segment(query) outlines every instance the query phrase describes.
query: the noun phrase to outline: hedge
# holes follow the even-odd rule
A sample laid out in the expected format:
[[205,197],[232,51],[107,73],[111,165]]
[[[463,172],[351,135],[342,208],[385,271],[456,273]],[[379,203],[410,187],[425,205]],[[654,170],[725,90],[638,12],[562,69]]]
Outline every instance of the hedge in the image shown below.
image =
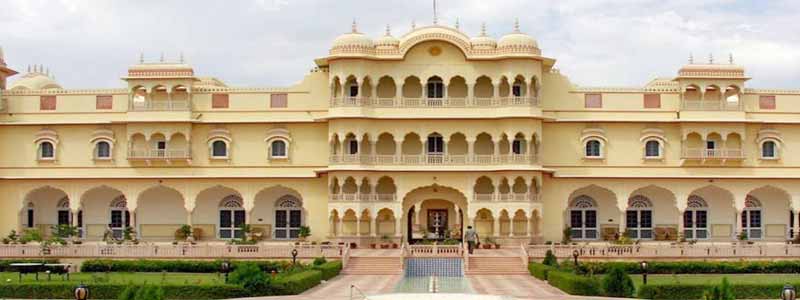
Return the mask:
[[548,273],[553,270],[557,270],[554,267],[538,263],[529,263],[529,264],[528,268],[531,275],[541,280],[548,280]]
[[[654,262],[648,262],[648,274],[732,274],[755,273],[764,273],[783,274],[800,273],[800,261],[731,261],[709,262],[705,261],[665,262],[652,261]],[[606,274],[613,266],[618,266],[624,269],[628,274],[641,274],[642,272],[639,262],[581,262],[579,266],[580,272],[587,273],[590,271],[595,274]],[[561,268],[567,270],[571,270],[575,268],[571,262],[566,262],[561,264]]]
[[321,283],[322,277],[322,272],[319,270],[309,270],[288,274],[284,276],[279,276],[271,281],[270,284],[276,296],[277,295],[297,295]]
[[[66,283],[54,282],[52,283],[26,283],[20,284],[16,283],[4,284],[0,284],[0,299],[73,299],[74,295],[75,283]],[[167,299],[216,299],[239,298],[249,296],[245,289],[236,285],[180,285],[169,284],[165,285],[159,285],[163,290]],[[127,284],[121,284],[104,283],[100,284],[87,284],[90,291],[90,298],[95,299],[116,299],[121,292],[127,287]]]
[[[215,273],[220,272],[222,261],[218,260],[214,261],[171,260],[170,260],[87,260],[81,265],[81,272],[169,272],[192,273]],[[292,264],[287,261],[249,261],[249,263],[257,264],[262,271],[269,273],[273,271],[280,271],[285,269]],[[245,263],[238,261],[234,261],[231,268],[235,269],[238,264]]]
[[[648,284],[640,287],[638,293],[638,298],[651,299],[702,299],[705,291],[711,289],[719,284]],[[783,284],[732,284],[734,294],[737,299],[778,299],[783,288]],[[793,283],[794,287],[800,285],[800,281]]]
[[321,280],[329,280],[339,274],[342,268],[342,261],[330,261],[313,267],[313,269],[321,271]]
[[568,271],[560,271],[554,269],[547,271],[546,275],[549,284],[571,295],[598,296],[603,295],[601,280],[597,277],[593,277],[578,275]]

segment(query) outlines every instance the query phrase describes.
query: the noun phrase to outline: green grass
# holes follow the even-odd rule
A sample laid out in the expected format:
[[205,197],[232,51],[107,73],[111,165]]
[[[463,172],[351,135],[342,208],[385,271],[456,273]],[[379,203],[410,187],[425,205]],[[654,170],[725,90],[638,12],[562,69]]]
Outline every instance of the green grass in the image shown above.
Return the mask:
[[[648,284],[672,284],[676,283],[685,284],[699,284],[720,283],[723,277],[727,277],[731,284],[750,284],[771,283],[784,284],[788,280],[796,282],[799,277],[795,274],[678,274],[674,275],[648,275]],[[635,285],[637,288],[642,285],[642,275],[631,275]]]
[[[205,284],[224,283],[224,276],[212,273],[128,273],[113,272],[109,273],[74,273],[70,274],[69,282],[82,283],[155,283],[188,284],[194,285]],[[0,285],[8,282],[13,283],[17,283],[19,279],[18,273],[12,272],[0,272]],[[23,282],[36,282],[34,274],[27,274],[23,276]],[[48,282],[46,273],[39,273],[39,282],[44,283]],[[52,274],[52,282],[62,282],[61,275]]]

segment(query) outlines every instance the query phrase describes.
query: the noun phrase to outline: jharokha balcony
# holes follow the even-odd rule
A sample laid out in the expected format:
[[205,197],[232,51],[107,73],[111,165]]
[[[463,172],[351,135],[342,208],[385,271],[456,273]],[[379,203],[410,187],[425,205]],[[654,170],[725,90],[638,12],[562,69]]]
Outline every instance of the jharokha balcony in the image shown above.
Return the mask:
[[335,165],[419,165],[425,166],[430,165],[504,165],[508,164],[525,165],[532,165],[538,163],[535,155],[527,154],[480,155],[476,154],[471,155],[465,154],[461,155],[449,154],[427,154],[405,155],[363,155],[335,154],[330,156],[330,164]]
[[145,160],[152,161],[161,160],[165,161],[176,160],[191,160],[191,149],[187,147],[188,148],[182,149],[152,149],[140,150],[132,149],[128,151],[128,160]]
[[336,194],[330,194],[328,199],[332,202],[395,202],[397,197],[396,194],[357,194],[340,193]]
[[532,97],[513,97],[449,97],[427,98],[385,98],[363,97],[335,97],[331,99],[331,107],[361,107],[384,108],[445,108],[484,107],[488,108],[497,107],[522,107],[539,106],[538,98]]
[[475,202],[537,202],[539,198],[538,194],[532,193],[476,193],[473,197]]
[[744,154],[742,149],[716,149],[694,148],[683,148],[682,159],[705,160],[740,160],[744,159]]
[[130,111],[187,111],[191,109],[190,101],[186,100],[152,100],[148,101],[143,101],[139,102],[133,101],[130,106]]

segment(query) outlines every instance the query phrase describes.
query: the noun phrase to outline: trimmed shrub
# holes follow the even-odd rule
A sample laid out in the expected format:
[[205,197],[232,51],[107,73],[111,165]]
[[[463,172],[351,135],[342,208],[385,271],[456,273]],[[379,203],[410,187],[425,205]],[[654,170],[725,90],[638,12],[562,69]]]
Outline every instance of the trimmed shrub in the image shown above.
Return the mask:
[[557,270],[554,267],[542,264],[536,263],[530,263],[528,267],[528,269],[531,275],[541,280],[548,280],[548,273],[553,270]]
[[[661,262],[656,261],[652,262],[648,262],[648,274],[730,274],[763,273],[783,274],[800,273],[800,261],[720,261],[716,262],[706,261],[681,261]],[[577,271],[583,273],[588,273],[590,269],[596,274],[606,274],[611,268],[620,267],[629,274],[641,274],[642,270],[638,262],[582,262]],[[574,267],[571,262],[565,261],[560,264],[561,268],[567,270],[572,270]]]
[[[26,283],[20,284],[16,283],[4,284],[0,284],[0,299],[74,299],[73,291],[75,287],[74,283],[52,282],[42,283]],[[167,299],[192,299],[196,300],[203,299],[221,299],[246,297],[250,295],[242,287],[235,285],[158,285],[163,291],[163,296]],[[88,284],[91,299],[119,299],[120,294],[129,286],[126,284]]]
[[270,295],[269,279],[259,267],[259,266],[253,263],[240,264],[229,276],[229,283],[242,286],[252,296],[261,296]]
[[603,288],[605,296],[616,297],[631,297],[634,295],[635,289],[633,282],[629,275],[620,267],[614,267],[603,279]]
[[334,277],[338,276],[342,268],[342,261],[332,261],[328,262],[318,265],[314,265],[313,269],[321,271],[321,280],[329,280]]
[[318,270],[310,270],[279,276],[272,281],[271,285],[274,290],[274,295],[297,295],[321,283],[322,277],[322,272]]
[[[222,261],[203,261],[181,260],[87,260],[81,265],[81,272],[165,272],[196,273],[216,273],[220,271]],[[246,262],[236,261],[231,263],[234,271],[239,265],[247,263],[255,264],[263,271],[269,273],[273,271],[282,271],[287,269],[292,264],[287,261],[252,261]]]
[[125,287],[125,288],[119,295],[116,299],[119,300],[134,300],[135,298],[136,291],[138,291],[138,286],[133,285],[129,285]]
[[704,292],[703,299],[706,300],[736,300],[734,293],[731,286],[726,277],[723,277],[721,285],[715,286],[711,289]]
[[316,266],[321,265],[327,262],[326,258],[324,257],[318,257],[314,259],[312,265]]
[[594,277],[578,275],[568,272],[553,270],[549,270],[547,274],[548,283],[571,295],[598,296],[603,295],[600,281],[598,278]]
[[556,267],[558,267],[557,257],[556,257],[552,251],[553,250],[547,250],[547,251],[543,260],[542,264],[549,266]]

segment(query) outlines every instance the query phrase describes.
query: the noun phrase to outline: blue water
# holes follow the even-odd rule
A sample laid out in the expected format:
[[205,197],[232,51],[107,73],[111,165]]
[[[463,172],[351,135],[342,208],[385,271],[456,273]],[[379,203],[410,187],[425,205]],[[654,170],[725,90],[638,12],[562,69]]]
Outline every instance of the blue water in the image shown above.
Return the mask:
[[437,278],[437,293],[474,293],[468,281],[463,275],[462,262],[461,258],[408,258],[405,262],[405,277],[399,282],[394,291],[398,293],[430,293],[430,287],[431,275]]
[[[438,283],[438,293],[475,293],[471,287],[466,277],[437,277]],[[393,292],[400,293],[429,293],[430,277],[426,276],[419,276],[415,277],[404,277],[395,288]]]
[[405,276],[410,277],[424,276],[451,277],[458,277],[463,276],[462,261],[460,258],[408,258],[405,262]]

